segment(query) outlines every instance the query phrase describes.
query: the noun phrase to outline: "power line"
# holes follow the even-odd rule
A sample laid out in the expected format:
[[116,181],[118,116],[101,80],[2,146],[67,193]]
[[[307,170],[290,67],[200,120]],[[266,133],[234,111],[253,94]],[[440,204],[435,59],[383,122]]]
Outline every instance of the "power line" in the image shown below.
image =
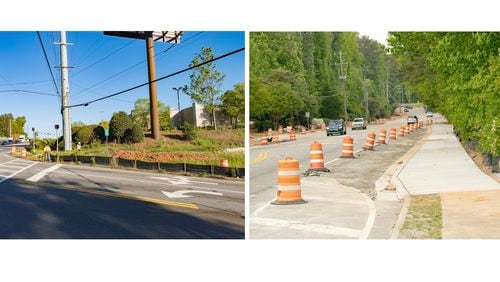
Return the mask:
[[49,79],[49,80],[30,81],[26,82],[21,82],[5,84],[0,84],[0,88],[2,86],[6,86],[23,85],[35,84],[47,82],[53,81]]
[[[127,72],[132,69],[133,69],[146,62],[148,60],[143,60],[139,62],[105,79],[98,82],[87,88],[83,87],[80,88],[85,89],[73,95],[73,97],[77,97],[80,94],[84,93],[85,91],[89,91],[99,85],[116,77],[122,74]],[[166,49],[154,55],[155,58],[165,54],[173,48],[178,45],[175,44],[170,46]],[[185,40],[184,43],[185,43],[203,33],[203,31],[201,31]]]
[[152,81],[144,83],[112,94],[84,103],[69,106],[67,107],[72,107],[87,106],[92,103],[106,99],[129,92],[136,89],[143,87],[150,84],[150,83],[154,83],[188,71],[216,61],[235,54],[241,52],[245,50],[245,48],[242,48],[235,50],[215,58],[209,60],[204,62],[184,69],[164,76],[156,79]]
[[89,69],[105,60],[111,56],[117,53],[130,45],[136,41],[134,41],[133,40],[115,50],[109,54],[96,61],[90,65],[74,73],[73,76],[75,76]]
[[43,53],[46,63],[48,68],[57,94],[59,94],[58,88],[56,83],[54,75],[53,75],[49,60],[48,59],[47,55],[42,39],[39,31],[37,31],[37,36],[39,40]]
[[13,89],[11,90],[0,90],[0,93],[7,92],[19,92],[33,94],[43,95],[50,96],[60,96],[57,94],[43,92],[33,91],[25,90]]

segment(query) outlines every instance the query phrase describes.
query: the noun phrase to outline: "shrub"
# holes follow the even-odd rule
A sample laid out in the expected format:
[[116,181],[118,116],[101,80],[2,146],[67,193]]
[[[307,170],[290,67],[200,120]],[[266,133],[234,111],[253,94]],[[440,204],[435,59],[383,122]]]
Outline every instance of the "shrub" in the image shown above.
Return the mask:
[[128,143],[138,143],[144,140],[144,133],[142,128],[139,124],[135,123],[132,127],[126,130],[124,134],[124,141]]
[[197,127],[189,123],[185,123],[183,127],[182,126],[182,131],[184,135],[184,139],[192,141],[197,139],[198,136]]
[[117,139],[119,144],[120,143],[121,143],[123,136],[124,138],[125,132],[125,131],[133,126],[132,121],[128,115],[125,112],[121,111],[120,112],[114,113],[111,119],[109,127],[112,139]]
[[89,125],[87,126],[79,127],[79,129],[73,133],[73,141],[75,142],[79,142],[83,145],[90,144],[95,139],[94,128],[96,126]]

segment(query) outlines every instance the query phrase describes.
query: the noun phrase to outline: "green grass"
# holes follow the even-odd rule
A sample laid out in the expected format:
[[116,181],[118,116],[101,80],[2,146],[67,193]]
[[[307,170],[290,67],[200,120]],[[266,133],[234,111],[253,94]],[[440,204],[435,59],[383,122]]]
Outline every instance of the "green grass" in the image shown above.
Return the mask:
[[442,213],[440,197],[437,193],[432,195],[411,196],[411,204],[401,231],[401,238],[414,239],[442,239]]

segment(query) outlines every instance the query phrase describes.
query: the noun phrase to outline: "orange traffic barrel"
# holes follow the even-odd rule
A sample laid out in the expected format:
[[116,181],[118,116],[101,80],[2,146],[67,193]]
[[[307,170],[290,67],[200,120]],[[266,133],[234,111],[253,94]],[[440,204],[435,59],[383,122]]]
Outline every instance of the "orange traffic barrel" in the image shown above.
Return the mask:
[[306,130],[304,126],[301,126],[301,134],[306,134]]
[[268,143],[267,140],[267,135],[266,133],[262,133],[261,136],[261,145],[266,145]]
[[291,130],[291,132],[289,134],[290,141],[296,141],[296,135],[295,130]]
[[299,166],[299,161],[294,159],[290,157],[287,157],[283,160],[278,160],[278,184],[277,199],[271,203],[278,205],[294,204],[298,204],[307,203],[302,199],[301,192],[301,188]]
[[343,138],[343,142],[342,153],[341,158],[354,158],[353,143],[353,138],[350,136],[346,136]]
[[403,125],[400,126],[399,136],[402,137],[405,135],[405,126]]
[[367,137],[366,140],[365,145],[364,143],[363,149],[368,150],[373,150],[376,136],[374,132],[370,132]]
[[272,138],[272,142],[275,143],[279,143],[279,135],[277,131],[275,131],[274,133],[273,131]]
[[283,132],[283,127],[280,125],[278,128],[278,134],[282,134]]
[[11,154],[15,154],[16,152],[16,148],[17,147],[13,146],[11,148]]
[[323,150],[322,146],[318,141],[314,141],[310,146],[310,165],[309,170],[312,171],[330,171],[324,168],[324,161]]
[[310,132],[313,133],[315,132],[315,130],[314,126],[311,126],[310,128]]
[[379,135],[379,143],[384,144],[386,144],[386,129],[381,129]]
[[26,157],[27,153],[26,149],[24,148],[22,148],[21,153],[21,157],[24,158]]
[[395,128],[391,128],[390,131],[390,140],[396,140],[397,138],[397,129]]
[[407,125],[405,126],[404,127],[404,134],[407,135],[410,133],[409,130],[409,126]]
[[220,167],[227,168],[229,167],[228,160],[220,160]]

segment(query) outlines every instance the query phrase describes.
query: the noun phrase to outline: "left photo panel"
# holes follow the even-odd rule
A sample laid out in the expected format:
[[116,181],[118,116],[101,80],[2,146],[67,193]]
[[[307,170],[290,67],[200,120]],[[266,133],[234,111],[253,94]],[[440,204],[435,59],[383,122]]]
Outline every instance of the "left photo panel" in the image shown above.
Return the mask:
[[0,215],[0,239],[245,239],[245,32],[202,31],[0,31]]

